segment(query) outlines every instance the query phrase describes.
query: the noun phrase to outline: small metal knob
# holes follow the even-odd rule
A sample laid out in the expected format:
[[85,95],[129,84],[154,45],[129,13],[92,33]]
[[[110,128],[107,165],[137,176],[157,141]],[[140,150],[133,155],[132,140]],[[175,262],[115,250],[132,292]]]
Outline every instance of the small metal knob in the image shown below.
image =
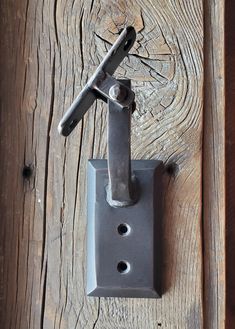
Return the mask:
[[126,87],[120,84],[115,84],[110,88],[109,93],[110,98],[114,100],[115,101],[122,102],[126,99],[127,95],[127,91]]

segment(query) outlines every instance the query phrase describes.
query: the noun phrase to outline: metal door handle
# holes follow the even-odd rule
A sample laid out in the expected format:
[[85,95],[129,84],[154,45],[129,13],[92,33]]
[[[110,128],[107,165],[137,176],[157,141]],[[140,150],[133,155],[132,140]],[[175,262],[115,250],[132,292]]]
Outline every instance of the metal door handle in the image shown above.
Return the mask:
[[67,136],[69,135],[95,100],[100,98],[108,104],[108,163],[109,183],[107,187],[107,200],[112,207],[123,207],[131,205],[137,200],[137,184],[135,179],[131,172],[130,149],[130,137],[131,115],[135,106],[134,101],[135,94],[130,87],[130,80],[116,80],[112,75],[134,44],[136,38],[136,34],[133,27],[127,27],[122,32],[82,91],[75,100],[61,121],[58,128],[60,134]]
[[[103,99],[106,103],[109,99],[116,102],[121,106],[126,107],[130,106],[134,99],[134,94],[127,86],[123,85],[112,77],[113,74],[133,45],[136,38],[136,33],[133,27],[126,27],[122,32],[105,57],[95,72],[81,92],[75,100],[60,122],[58,127],[59,133],[64,136],[68,136],[97,98]],[[119,93],[119,97],[126,92],[129,96],[124,99],[115,99],[115,92],[116,88],[115,85],[120,86],[121,93]]]
[[159,274],[160,230],[156,230],[161,219],[161,180],[163,168],[162,160],[130,160],[130,141],[131,115],[135,108],[134,99],[135,95],[131,88],[130,80],[117,80],[112,75],[134,44],[136,34],[133,27],[127,27],[123,31],[95,72],[62,119],[58,128],[60,133],[65,136],[69,135],[95,100],[100,99],[108,103],[108,160],[89,159],[88,170],[88,221],[87,230],[88,234],[87,241],[87,294],[91,296],[145,297],[154,298],[161,295]]

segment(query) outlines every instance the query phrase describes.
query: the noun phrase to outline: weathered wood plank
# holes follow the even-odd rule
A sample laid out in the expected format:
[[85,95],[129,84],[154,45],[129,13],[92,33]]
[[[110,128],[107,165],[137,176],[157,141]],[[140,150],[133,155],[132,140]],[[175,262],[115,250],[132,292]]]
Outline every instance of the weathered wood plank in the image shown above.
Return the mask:
[[[3,50],[1,56],[5,79],[1,83],[1,208],[3,228],[1,232],[2,245],[0,252],[3,273],[1,281],[1,322],[7,328],[113,328],[203,328],[202,291],[201,188],[202,173],[201,168],[202,151],[201,144],[202,127],[203,51],[203,9],[201,0],[178,1],[63,1],[10,1],[2,0],[1,5]],[[106,154],[106,109],[99,103],[92,108],[71,137],[66,140],[58,136],[57,127],[60,118],[115,39],[119,30],[126,24],[134,24],[138,33],[135,49],[120,67],[117,74],[131,78],[137,99],[137,110],[133,117],[132,158],[161,158],[167,166],[165,197],[164,235],[164,294],[161,300],[99,298],[86,298],[84,293],[86,210],[86,165],[88,157],[104,158]],[[32,174],[22,179],[22,169],[26,165],[32,168]]]
[[204,243],[204,293],[205,301],[204,305],[205,323],[205,328],[225,328],[225,205],[225,104],[225,100],[224,43],[224,1],[206,1],[205,4],[205,52],[205,70],[204,117],[203,160],[203,231],[204,235],[203,239]]
[[234,41],[235,29],[235,22],[234,17],[235,3],[231,0],[227,0],[225,8],[225,65],[226,87],[225,91],[226,111],[225,121],[226,151],[226,227],[226,301],[226,329],[233,329],[235,326],[235,283],[234,279],[235,275],[234,257],[235,251],[235,224],[234,220],[235,216],[235,204],[234,200],[235,190],[235,177],[234,173],[235,153],[235,113],[234,109],[235,99],[235,45]]

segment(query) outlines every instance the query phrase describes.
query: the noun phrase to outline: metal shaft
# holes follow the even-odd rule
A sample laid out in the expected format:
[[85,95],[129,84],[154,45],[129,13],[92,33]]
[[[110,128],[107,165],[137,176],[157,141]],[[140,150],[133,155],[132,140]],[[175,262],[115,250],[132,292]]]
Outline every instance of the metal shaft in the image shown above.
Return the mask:
[[[110,100],[108,102],[108,164],[109,184],[107,188],[107,200],[112,207],[123,207],[131,205],[135,202],[134,193],[134,182],[132,182],[130,151],[130,135],[131,121],[132,107],[122,108],[115,102]],[[117,80],[129,87],[130,87],[130,80]]]

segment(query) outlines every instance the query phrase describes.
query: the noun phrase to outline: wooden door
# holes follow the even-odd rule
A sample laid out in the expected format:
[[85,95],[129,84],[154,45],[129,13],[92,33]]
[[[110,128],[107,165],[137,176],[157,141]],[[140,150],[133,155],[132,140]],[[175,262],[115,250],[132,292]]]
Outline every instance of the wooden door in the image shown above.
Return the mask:
[[[1,184],[0,211],[1,215],[0,260],[0,328],[39,329],[63,328],[110,329],[206,328],[225,329],[225,241],[224,140],[224,6],[223,0],[117,0],[49,0],[2,0],[0,5],[1,21],[1,67],[0,166]],[[117,76],[131,78],[137,101],[137,109],[132,118],[132,159],[162,159],[166,168],[165,177],[163,235],[163,295],[161,299],[87,298],[85,294],[86,250],[86,166],[88,158],[105,158],[107,151],[106,126],[106,108],[100,101],[90,109],[72,135],[66,139],[58,135],[57,128],[59,120],[117,37],[119,31],[126,25],[133,25],[137,32],[137,41],[129,56],[118,69]]]

